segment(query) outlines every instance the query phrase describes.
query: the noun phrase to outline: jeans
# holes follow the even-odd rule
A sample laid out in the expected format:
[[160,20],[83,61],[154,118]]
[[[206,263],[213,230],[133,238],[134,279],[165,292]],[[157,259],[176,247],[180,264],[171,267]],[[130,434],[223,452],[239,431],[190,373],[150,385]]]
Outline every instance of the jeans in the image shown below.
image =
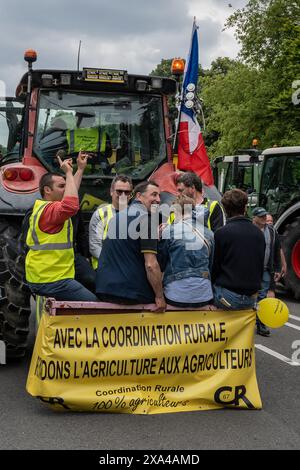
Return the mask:
[[213,299],[211,299],[205,302],[191,303],[183,302],[179,302],[171,300],[167,298],[166,297],[166,301],[169,305],[181,308],[201,308],[212,303],[213,301]]
[[270,287],[271,279],[271,275],[269,271],[265,270],[263,274],[263,280],[262,278],[261,288],[258,292],[258,298],[257,300],[259,301],[267,297],[267,294]]
[[57,300],[72,301],[89,301],[98,302],[98,298],[96,296],[77,281],[73,279],[64,279],[59,281],[47,283],[32,283],[28,282],[29,287],[33,293],[41,296],[52,297]]
[[95,292],[95,288],[96,274],[95,270],[91,267],[90,263],[81,254],[77,253],[75,255],[75,280],[77,281],[85,287],[91,292]]
[[[267,297],[267,294],[270,287],[271,279],[271,275],[269,271],[265,270],[263,274],[262,282],[261,284],[261,288],[258,292],[258,298],[257,300],[258,302],[263,299]],[[259,329],[262,325],[263,326],[266,328],[264,324],[262,323],[258,317],[257,315],[256,318],[256,324]]]
[[238,310],[249,309],[253,308],[256,302],[257,298],[255,294],[250,296],[236,293],[220,286],[214,285],[214,302],[215,306],[224,310]]

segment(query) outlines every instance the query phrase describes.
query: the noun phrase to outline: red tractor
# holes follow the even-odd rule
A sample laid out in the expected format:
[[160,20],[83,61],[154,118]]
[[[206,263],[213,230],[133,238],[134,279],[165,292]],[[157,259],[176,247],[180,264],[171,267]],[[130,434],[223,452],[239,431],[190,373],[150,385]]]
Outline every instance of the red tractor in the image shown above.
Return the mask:
[[[58,70],[33,70],[32,65],[36,58],[35,50],[27,50],[24,57],[28,64],[28,71],[21,79],[16,91],[16,97],[0,99],[0,277],[1,298],[0,313],[0,340],[4,340],[8,357],[21,357],[25,353],[29,328],[30,302],[30,292],[24,280],[24,251],[19,241],[22,221],[27,210],[33,206],[35,199],[39,197],[39,178],[48,171],[59,171],[56,155],[58,150],[63,150],[75,159],[79,150],[91,152],[93,156],[82,182],[80,193],[82,210],[87,222],[98,205],[109,200],[109,191],[112,178],[118,173],[131,176],[135,184],[150,177],[160,183],[165,195],[176,192],[173,176],[174,170],[172,160],[171,129],[168,114],[168,96],[176,93],[176,83],[174,79],[142,75],[132,75],[123,70],[113,70],[86,68],[80,71]],[[80,144],[74,144],[74,132],[81,137]],[[98,144],[95,148],[95,139],[88,138],[99,132]]]

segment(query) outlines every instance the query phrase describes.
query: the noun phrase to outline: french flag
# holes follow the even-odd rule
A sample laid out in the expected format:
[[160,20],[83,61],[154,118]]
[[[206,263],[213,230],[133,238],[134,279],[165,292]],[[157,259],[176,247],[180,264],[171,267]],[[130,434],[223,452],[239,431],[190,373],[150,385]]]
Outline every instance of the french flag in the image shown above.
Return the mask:
[[186,63],[183,81],[182,95],[179,121],[178,142],[178,169],[196,173],[207,186],[213,185],[214,181],[209,159],[206,150],[202,135],[200,126],[197,119],[195,107],[197,90],[199,61],[198,58],[198,36],[196,23],[194,19],[189,57]]

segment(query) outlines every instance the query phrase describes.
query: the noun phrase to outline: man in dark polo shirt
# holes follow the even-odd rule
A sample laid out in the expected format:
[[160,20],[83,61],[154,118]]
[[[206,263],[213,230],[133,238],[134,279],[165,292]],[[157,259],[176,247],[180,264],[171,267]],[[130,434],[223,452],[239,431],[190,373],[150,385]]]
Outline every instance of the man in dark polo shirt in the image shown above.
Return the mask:
[[157,183],[145,181],[136,186],[134,193],[134,201],[129,207],[115,215],[111,220],[109,224],[107,236],[103,243],[96,280],[96,293],[100,300],[104,301],[129,304],[146,303],[156,303],[156,311],[164,311],[166,307],[162,284],[162,274],[157,259],[157,252],[159,219],[156,209],[160,202],[160,191]]
[[265,242],[263,234],[257,227],[253,225],[250,219],[245,216],[248,198],[246,193],[238,189],[234,189],[225,193],[221,201],[226,212],[227,218],[227,224],[223,227],[219,228],[215,233],[215,243],[214,260],[212,274],[212,279],[214,286],[214,301],[216,306],[225,310],[235,310],[246,309],[254,307],[261,284],[264,268],[264,262]]

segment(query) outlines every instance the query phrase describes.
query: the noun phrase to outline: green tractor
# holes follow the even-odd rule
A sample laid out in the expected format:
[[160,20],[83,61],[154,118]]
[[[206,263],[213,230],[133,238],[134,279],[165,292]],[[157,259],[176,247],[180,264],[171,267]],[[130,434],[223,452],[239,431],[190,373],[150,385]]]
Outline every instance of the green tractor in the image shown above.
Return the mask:
[[276,228],[281,236],[282,244],[287,262],[288,271],[284,281],[285,287],[291,291],[296,299],[300,299],[300,146],[293,147],[277,147],[266,149],[262,152],[255,150],[246,150],[234,156],[217,157],[213,162],[214,176],[218,184],[219,191],[223,193],[227,190],[237,187],[248,193],[249,199],[249,206],[248,215],[252,216],[252,211],[255,206],[263,206],[273,216]]
[[284,280],[285,285],[293,294],[296,299],[300,299],[300,146],[293,147],[278,147],[267,149],[262,152],[263,161],[262,165],[258,201],[258,205],[265,207],[268,212],[273,216],[276,228],[281,236],[282,244],[287,263],[287,274]]
[[249,204],[249,215],[251,215],[251,210],[257,205],[260,180],[263,157],[260,151],[255,149],[244,149],[242,150],[238,150],[238,155],[217,157],[212,162],[214,178],[218,188],[221,193],[234,188],[238,188],[244,191],[248,194]]
[[175,169],[172,161],[171,128],[168,112],[168,97],[176,93],[176,81],[172,79],[145,75],[132,75],[123,70],[113,70],[90,68],[75,71],[65,70],[33,70],[32,65],[36,58],[35,50],[27,50],[24,57],[28,64],[28,70],[21,79],[14,98],[0,97],[0,287],[1,291],[0,306],[0,342],[6,344],[7,357],[20,357],[25,353],[29,328],[30,302],[30,292],[24,280],[24,254],[20,248],[19,238],[22,221],[26,212],[39,196],[39,179],[47,171],[59,171],[56,154],[62,150],[75,161],[79,150],[90,152],[92,157],[81,185],[80,194],[82,211],[87,222],[98,205],[109,200],[111,180],[117,173],[131,176],[135,184],[150,177],[158,181],[166,198],[177,189],[170,176]]

